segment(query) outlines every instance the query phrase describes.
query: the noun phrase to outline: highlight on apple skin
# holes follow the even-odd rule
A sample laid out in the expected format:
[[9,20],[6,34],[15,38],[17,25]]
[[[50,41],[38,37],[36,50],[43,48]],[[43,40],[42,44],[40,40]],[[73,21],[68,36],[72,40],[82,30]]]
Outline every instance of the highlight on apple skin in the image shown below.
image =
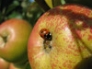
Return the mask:
[[32,68],[33,69],[75,69],[76,66],[83,60],[88,57],[92,56],[92,9],[89,8],[84,6],[72,4],[67,4],[69,5],[58,6],[48,11],[41,16],[38,20],[33,29],[29,38],[28,45],[28,57],[30,64]]

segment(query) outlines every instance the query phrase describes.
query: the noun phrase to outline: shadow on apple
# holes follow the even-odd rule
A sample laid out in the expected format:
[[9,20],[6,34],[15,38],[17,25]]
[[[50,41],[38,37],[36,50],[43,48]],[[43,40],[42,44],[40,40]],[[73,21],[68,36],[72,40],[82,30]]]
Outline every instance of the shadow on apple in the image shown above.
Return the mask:
[[76,65],[75,68],[76,69],[92,69],[92,56],[87,58],[86,58],[79,62],[80,63]]
[[[92,30],[92,16],[91,18],[89,13],[89,15],[85,14],[89,12],[83,12],[79,13],[79,12],[74,12],[70,9],[64,9],[61,11],[60,12],[61,9],[60,8],[56,8],[49,12],[50,14],[51,15],[56,15],[63,14],[61,15],[67,16],[65,17],[69,20],[73,20],[71,21],[73,22],[69,21],[68,25],[69,24],[71,31],[73,31],[73,34],[77,34],[76,35],[75,39],[77,36],[79,40],[80,38],[80,40],[82,43],[91,54],[92,54],[92,52],[91,48],[89,48],[90,43],[88,46],[81,38],[82,37],[79,37],[79,36],[76,32],[75,30],[80,30],[80,31],[84,30],[88,28],[91,28]],[[76,65],[74,69],[92,69],[92,56],[85,58],[84,57],[82,53],[81,52],[80,50],[81,57],[83,58],[82,61],[81,61]],[[76,22],[74,22],[78,20],[83,21],[83,24],[79,26],[77,26]],[[54,12],[53,14],[54,10],[56,10],[55,14]],[[78,44],[79,47],[77,48],[80,48],[80,45],[77,43]],[[80,11],[82,9],[78,10]],[[87,9],[88,10],[91,8]],[[90,11],[91,11],[91,10],[90,9]],[[56,12],[57,12],[57,13],[56,14]],[[62,12],[63,13],[61,13],[61,12]],[[74,23],[75,23],[75,24],[74,25]],[[75,27],[72,27],[73,26]],[[77,39],[76,41],[77,42]]]
[[[81,42],[86,48],[89,51],[89,53],[91,53],[92,54],[92,51],[91,48],[89,46],[90,44],[88,45],[82,40],[82,37],[80,37],[78,33],[76,33],[76,30],[79,30],[79,31],[86,30],[88,28],[92,29],[92,16],[91,16],[91,12],[92,10],[90,10],[90,8],[86,7],[87,9],[84,10],[85,12],[81,12],[82,9],[81,9],[81,7],[80,8],[79,12],[77,11],[76,10],[78,10],[77,8],[76,10],[71,10],[71,9],[64,9],[62,11],[60,11],[61,9],[57,7],[57,8],[51,10],[50,11],[49,13],[50,13],[50,15],[56,16],[55,15],[60,15],[61,14],[67,17],[66,17],[69,20],[68,22],[70,29],[72,31],[72,34],[75,34],[77,36],[71,35],[74,36],[76,38],[78,38]],[[78,20],[84,22],[81,25],[77,25],[78,22],[76,22]],[[77,39],[76,39],[76,41],[78,45],[78,48],[80,48],[80,46],[79,43],[77,42]],[[81,53],[81,57],[83,57]],[[67,6],[67,5],[64,5],[64,6]],[[56,12],[53,11],[56,10]],[[89,13],[89,15],[86,14]],[[91,33],[92,31],[90,30]],[[72,20],[70,21],[70,20]],[[82,6],[82,5],[81,6]],[[85,8],[85,7],[84,7]]]

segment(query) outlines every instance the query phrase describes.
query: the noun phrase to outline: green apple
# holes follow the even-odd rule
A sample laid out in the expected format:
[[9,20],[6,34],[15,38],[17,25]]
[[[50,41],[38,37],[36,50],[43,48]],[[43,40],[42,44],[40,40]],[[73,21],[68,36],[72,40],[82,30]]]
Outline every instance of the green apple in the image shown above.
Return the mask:
[[58,6],[48,11],[41,16],[38,20],[33,29],[29,38],[28,45],[28,56],[30,64],[32,68],[33,69],[75,69],[76,66],[84,59],[90,56],[92,56],[92,10],[89,8],[83,6],[72,4],[68,5]]
[[19,19],[10,19],[8,20],[7,20],[0,25],[0,57],[4,58],[5,60],[19,65],[22,64],[24,64],[27,60],[28,62],[27,51],[27,45],[30,33],[31,33],[32,28],[30,24],[25,20]]
[[0,59],[0,69],[9,69],[9,67],[10,63],[1,58]]

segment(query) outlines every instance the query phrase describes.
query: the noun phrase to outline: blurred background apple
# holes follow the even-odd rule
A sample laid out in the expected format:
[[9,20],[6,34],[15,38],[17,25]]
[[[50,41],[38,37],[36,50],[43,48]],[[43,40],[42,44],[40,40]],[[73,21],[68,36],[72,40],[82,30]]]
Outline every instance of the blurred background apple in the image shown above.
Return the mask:
[[1,58],[0,59],[0,69],[9,69],[9,67],[10,63]]

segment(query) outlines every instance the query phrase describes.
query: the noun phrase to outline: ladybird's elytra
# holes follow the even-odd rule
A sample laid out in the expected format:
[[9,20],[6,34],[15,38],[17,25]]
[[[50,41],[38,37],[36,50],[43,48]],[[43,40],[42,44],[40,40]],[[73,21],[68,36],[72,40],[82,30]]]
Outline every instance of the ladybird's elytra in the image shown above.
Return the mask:
[[40,36],[45,40],[52,40],[52,36],[49,30],[44,28],[45,29],[41,29],[40,32]]

